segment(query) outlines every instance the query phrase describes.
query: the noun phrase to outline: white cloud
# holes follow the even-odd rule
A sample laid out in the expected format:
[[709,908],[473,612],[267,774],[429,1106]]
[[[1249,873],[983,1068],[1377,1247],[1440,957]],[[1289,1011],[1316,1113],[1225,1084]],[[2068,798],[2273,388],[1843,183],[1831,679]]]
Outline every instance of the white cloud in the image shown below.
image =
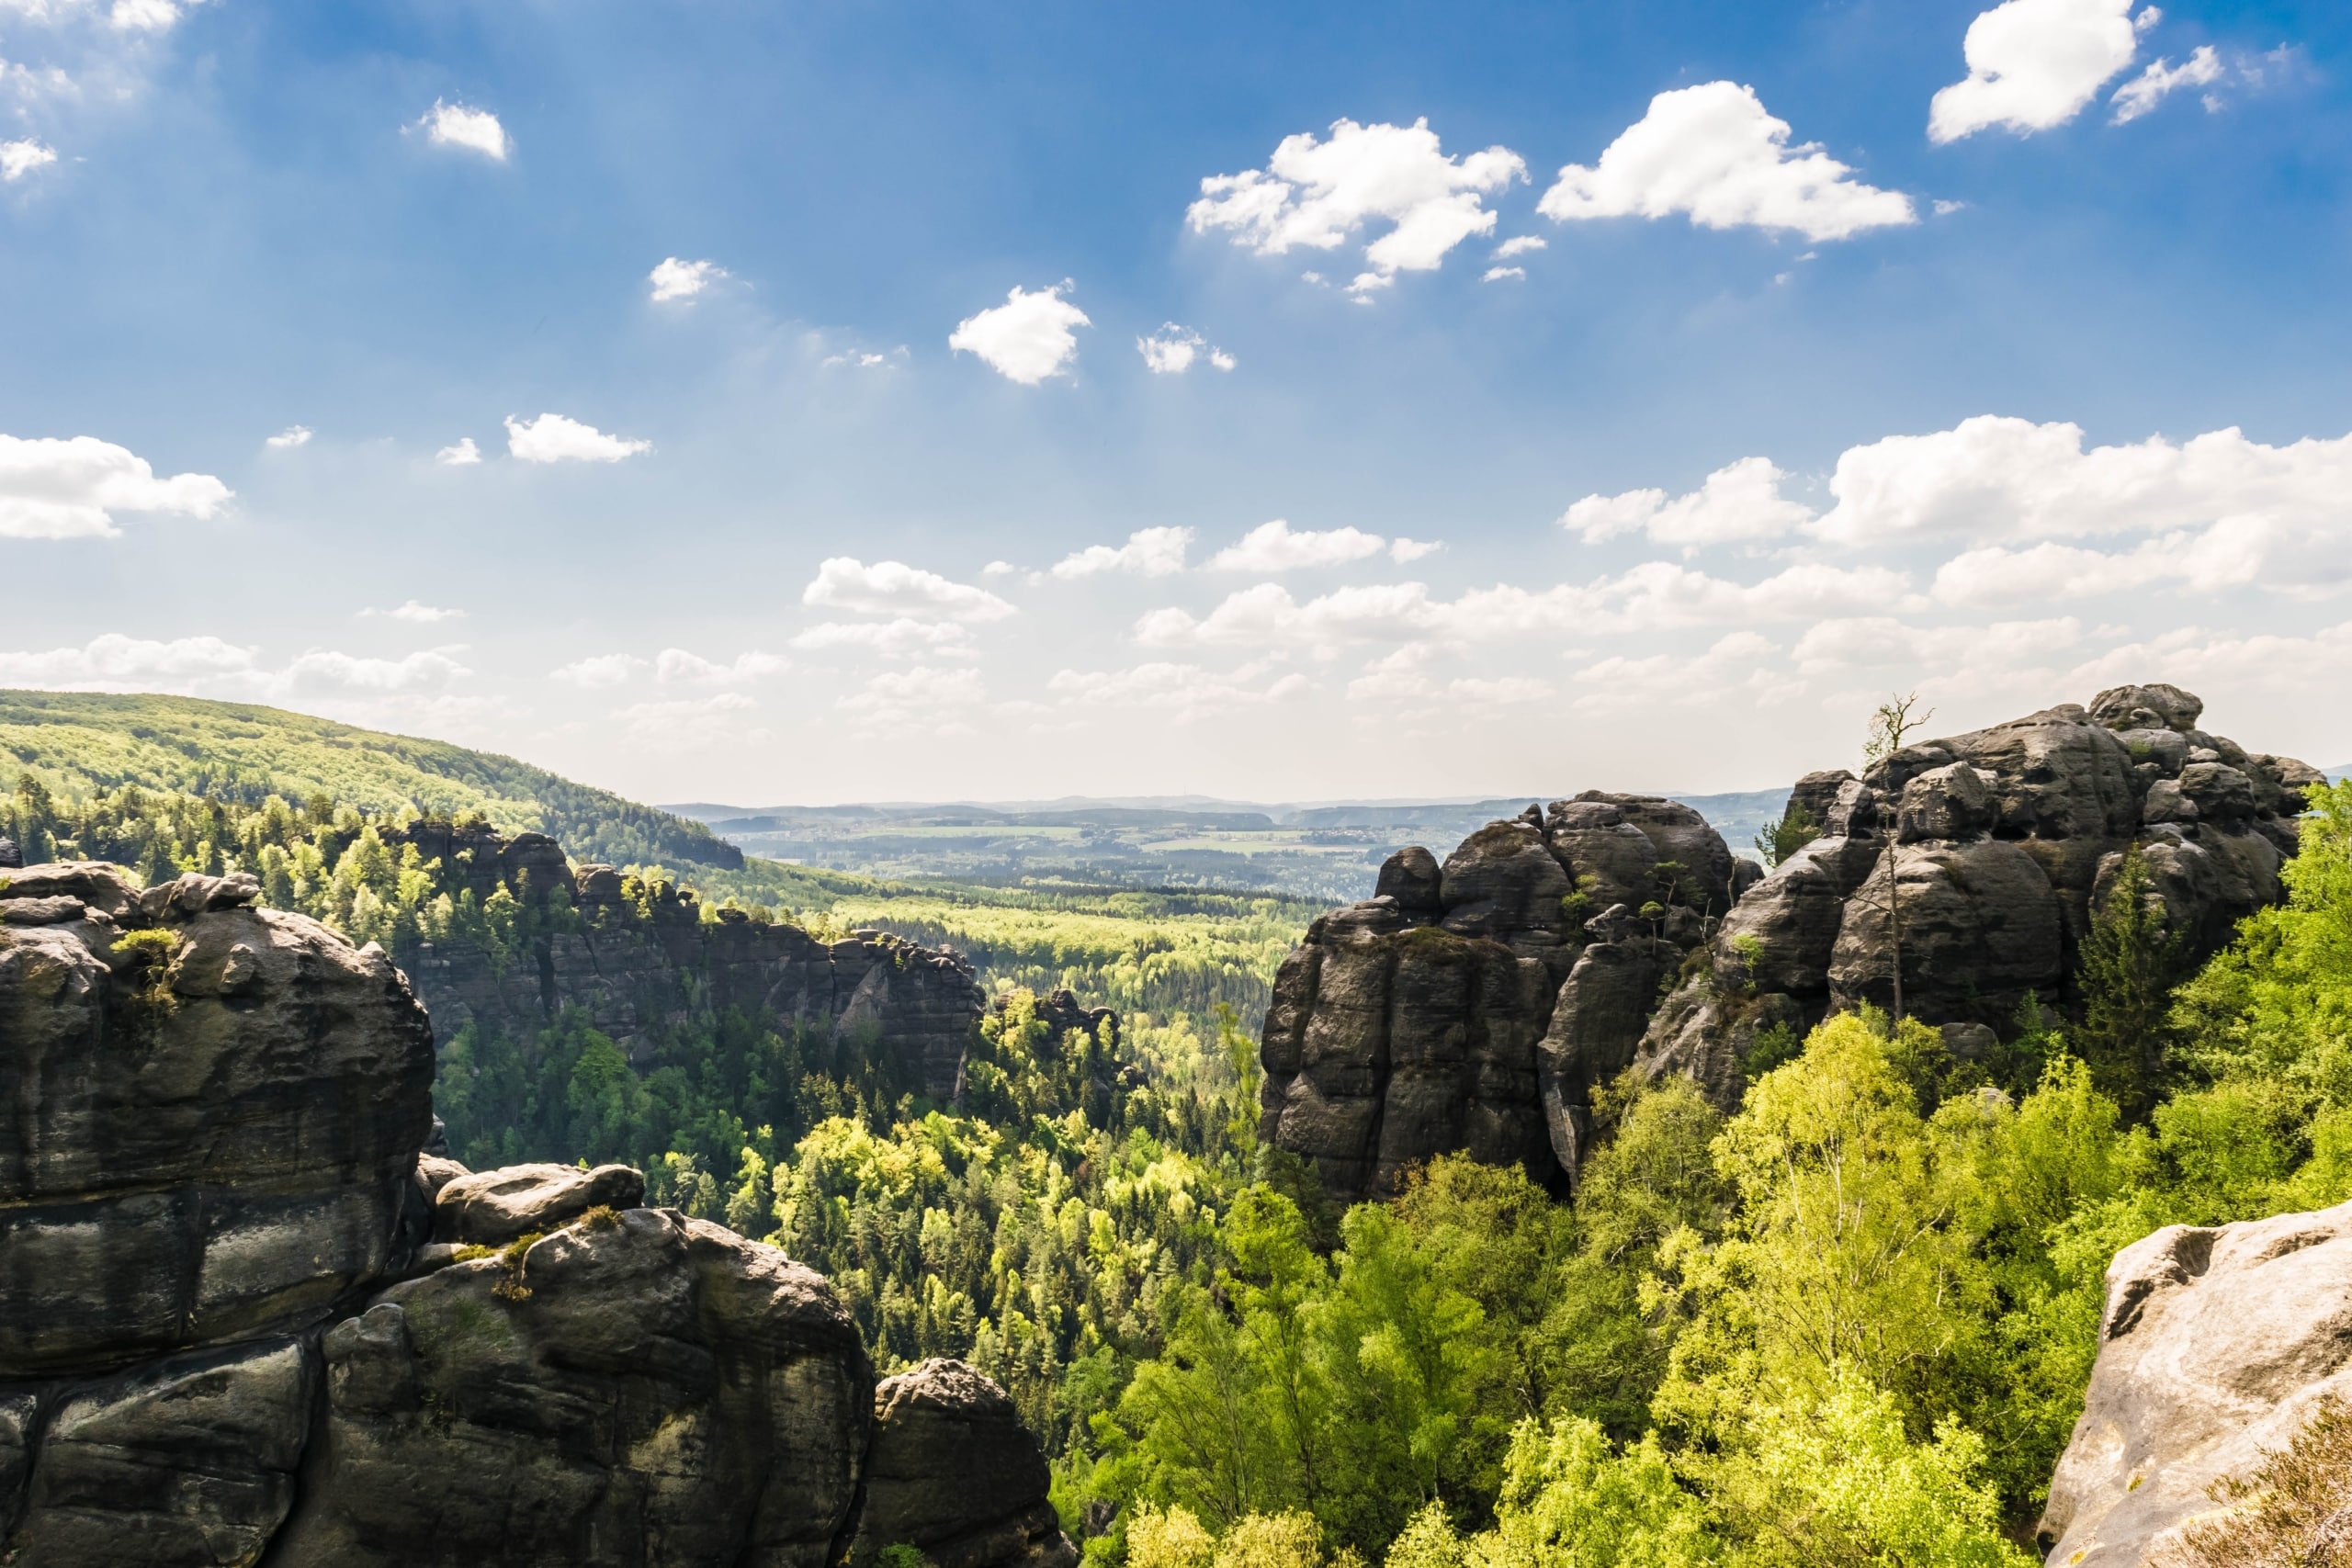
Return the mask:
[[1493,265],[1487,268],[1481,277],[1482,282],[1493,282],[1506,280],[1525,280],[1526,274],[1523,267],[1516,266]]
[[503,163],[509,155],[511,141],[494,113],[439,100],[416,122],[435,145],[452,147],[479,153]]
[[767,730],[744,726],[738,716],[756,708],[755,701],[737,692],[720,692],[707,697],[639,702],[614,711],[611,716],[622,722],[630,735],[639,740],[658,743],[704,745],[766,738]]
[[35,140],[27,139],[0,142],[0,181],[16,182],[35,169],[57,162],[57,154],[53,149]]
[[390,694],[442,687],[472,673],[452,656],[465,649],[453,646],[416,652],[399,660],[357,657],[334,650],[311,650],[297,658],[272,682],[277,689],[289,693],[358,693]]
[[1177,526],[1157,526],[1136,531],[1121,547],[1095,545],[1068,556],[1052,567],[1049,575],[1059,581],[1074,581],[1114,571],[1148,577],[1162,577],[1184,570],[1186,552],[1195,536],[1193,528]]
[[636,670],[646,668],[648,660],[631,655],[616,653],[582,658],[549,672],[549,679],[585,690],[598,689],[626,682]]
[[1604,659],[1577,671],[1572,708],[1578,713],[1648,712],[1664,706],[1710,706],[1730,697],[1751,703],[1769,698],[1777,684],[1775,674],[1763,664],[1778,647],[1757,633],[1741,631],[1726,635],[1702,653],[1690,656],[1659,654],[1638,658],[1617,656]]
[[952,351],[970,351],[999,373],[1018,384],[1035,386],[1064,371],[1076,357],[1077,344],[1072,327],[1091,325],[1086,314],[1060,295],[1072,286],[1068,281],[1033,293],[1017,286],[1010,290],[1004,305],[984,310],[960,322],[947,341]]
[[1399,536],[1391,541],[1388,551],[1392,558],[1400,563],[1409,563],[1442,550],[1444,547],[1442,542],[1415,540],[1406,536]]
[[312,439],[313,434],[308,427],[295,423],[277,434],[267,437],[265,443],[266,446],[275,449],[287,449],[297,448],[306,445]]
[[51,538],[117,536],[112,514],[119,512],[156,512],[210,519],[232,494],[213,476],[189,472],[165,479],[156,478],[149,463],[123,447],[88,436],[25,439],[0,434],[0,537]]
[[1050,678],[1047,686],[1068,705],[1112,707],[1122,711],[1143,709],[1169,712],[1179,723],[1226,716],[1238,708],[1272,705],[1302,696],[1312,688],[1306,678],[1295,672],[1283,675],[1263,687],[1254,686],[1239,675],[1219,675],[1190,663],[1149,662],[1121,671],[1081,672],[1065,668]]
[[527,422],[511,415],[504,419],[511,456],[524,461],[545,464],[567,461],[616,462],[651,449],[650,440],[629,439],[609,434],[560,414],[546,412]]
[[1927,626],[1884,615],[1826,619],[1807,629],[1792,650],[1794,663],[1807,673],[1903,664],[1921,664],[1943,670],[1965,667],[2016,669],[2080,646],[2085,629],[2075,616],[1996,623],[1986,626]]
[[655,266],[649,275],[651,299],[657,303],[690,299],[703,292],[716,281],[730,275],[709,260],[686,261],[673,256],[666,258]]
[[987,577],[994,577],[1013,575],[1020,570],[1009,561],[998,559],[988,562],[982,569],[982,576]]
[[860,649],[886,659],[904,659],[926,655],[962,658],[973,657],[968,628],[954,622],[928,621],[903,616],[885,622],[822,622],[809,627],[791,638],[791,646],[802,650]]
[[252,674],[256,670],[257,649],[239,647],[211,635],[164,640],[136,638],[119,634],[104,634],[79,647],[37,651],[0,652],[0,682],[49,688],[133,690],[163,683],[181,684],[208,678]]
[[1149,370],[1156,374],[1182,374],[1204,353],[1213,368],[1230,372],[1238,363],[1233,355],[1208,344],[1201,333],[1174,322],[1167,322],[1158,333],[1137,339],[1137,346]]
[[655,659],[656,680],[663,683],[687,682],[708,685],[724,685],[767,678],[786,671],[791,666],[787,659],[757,650],[745,651],[729,663],[718,664],[682,649],[672,648],[662,650]]
[[1963,53],[1969,76],[1937,92],[1931,103],[1928,131],[1931,141],[1942,145],[1995,126],[2024,134],[2050,129],[2072,119],[2091,101],[2101,86],[2129,66],[2136,51],[2138,32],[2156,18],[2155,7],[2147,7],[2135,21],[2129,14],[2135,0],[2008,0],[1975,17],[1964,36]]
[[2122,85],[2111,97],[2116,108],[2111,123],[2121,125],[2153,111],[2164,98],[2181,87],[2209,85],[2222,76],[2222,66],[2212,46],[2200,46],[2180,66],[2173,67],[2167,59],[2160,58],[2148,66],[2142,74]]
[[1644,532],[1652,539],[1693,549],[1702,546],[1779,537],[1814,518],[1809,507],[1781,496],[1778,487],[1788,476],[1763,457],[1742,458],[1710,474],[1698,491],[1669,500],[1664,490],[1650,488],[1611,496],[1589,495],[1572,504],[1559,521],[1561,525],[1593,544],[1624,533]]
[[1269,574],[1295,570],[1346,564],[1376,555],[1388,546],[1385,539],[1348,525],[1335,530],[1292,532],[1285,520],[1275,519],[1252,529],[1236,544],[1217,552],[1207,564],[1210,570]]
[[2124,682],[2165,681],[2180,683],[2209,696],[2218,690],[2248,689],[2286,693],[2304,702],[2314,689],[2340,689],[2352,673],[2352,621],[2320,629],[2310,636],[2219,633],[2194,626],[2177,627],[2156,637],[2115,648],[2076,667],[2067,678],[2074,689],[2090,690]]
[[906,671],[876,674],[857,691],[838,698],[836,705],[850,716],[854,728],[862,735],[880,738],[913,735],[948,737],[969,734],[988,705],[984,684],[978,671],[967,667],[953,669],[918,666]]
[[1546,249],[1549,242],[1540,236],[1524,235],[1504,240],[1492,253],[1493,260],[1503,261],[1519,255]]
[[827,356],[821,363],[826,367],[843,367],[862,369],[896,367],[888,363],[888,355],[878,353],[861,351],[850,351]]
[[464,617],[466,613],[461,610],[431,606],[413,598],[391,610],[380,610],[371,607],[360,612],[362,618],[382,617],[412,624],[433,624]]
[[1351,681],[1346,692],[1350,701],[1378,705],[1391,715],[1424,718],[1443,715],[1454,718],[1549,699],[1555,694],[1552,683],[1528,675],[1494,678],[1463,677],[1442,682],[1424,672],[1436,649],[1425,643],[1409,643],[1367,664],[1363,673]]
[[[2207,592],[2257,581],[2273,552],[2277,531],[2260,518],[2233,518],[2201,531],[2181,530],[2146,541],[2134,549],[2109,553],[2048,541],[2016,550],[1995,545],[1963,552],[1939,567],[1931,592],[1941,604],[1984,605],[2047,599],[2071,600],[2139,589],[2167,581]],[[2303,570],[2321,568],[2310,581],[2277,584],[2291,592],[2327,586],[2343,577],[2343,559],[2324,563],[2315,553],[2298,557]]]
[[1500,145],[1462,157],[1447,157],[1424,118],[1408,128],[1385,123],[1363,126],[1343,118],[1333,123],[1328,141],[1305,132],[1283,139],[1264,169],[1202,179],[1202,197],[1187,209],[1188,223],[1197,232],[1223,230],[1261,254],[1283,254],[1295,247],[1336,250],[1369,222],[1385,221],[1393,226],[1364,248],[1369,269],[1350,287],[1359,294],[1391,282],[1399,271],[1433,271],[1464,239],[1494,231],[1498,216],[1483,208],[1482,199],[1526,178],[1524,160]]
[[1451,602],[1433,599],[1421,582],[1344,587],[1300,604],[1281,583],[1265,582],[1231,593],[1204,618],[1174,606],[1147,613],[1135,626],[1136,640],[1148,646],[1301,646],[1326,657],[1341,646],[1362,642],[1425,640],[1466,645],[1533,637],[1812,619],[1826,615],[1922,604],[1905,574],[1891,569],[1800,563],[1754,584],[1741,584],[1667,562],[1648,562],[1612,578],[1536,592],[1508,584],[1467,592]]
[[1720,81],[1656,95],[1644,117],[1606,148],[1595,166],[1566,165],[1539,203],[1538,211],[1558,221],[1634,215],[1655,219],[1685,212],[1699,225],[1720,229],[1745,226],[1797,231],[1815,241],[1843,239],[1873,228],[1916,222],[1910,197],[1854,181],[1849,169],[1813,143],[1790,146],[1791,126],[1769,114],[1752,88]]
[[936,616],[974,623],[998,620],[1016,614],[1013,605],[981,588],[955,582],[939,575],[896,561],[879,561],[868,566],[855,558],[828,558],[802,594],[802,603],[813,606],[886,615]]
[[473,439],[469,436],[438,450],[435,455],[436,463],[446,466],[470,466],[479,464],[481,460],[480,449]]

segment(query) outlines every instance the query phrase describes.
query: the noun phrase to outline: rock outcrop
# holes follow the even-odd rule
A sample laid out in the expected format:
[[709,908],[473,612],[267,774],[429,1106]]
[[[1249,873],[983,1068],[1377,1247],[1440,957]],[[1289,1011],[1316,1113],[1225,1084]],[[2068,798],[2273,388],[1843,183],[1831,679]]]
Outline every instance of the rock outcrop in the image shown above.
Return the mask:
[[1800,1028],[1860,1002],[1892,1006],[1898,941],[1905,1012],[1931,1024],[1970,1024],[2007,1035],[2028,991],[2054,1006],[2069,1004],[2078,946],[2131,847],[2140,847],[2165,905],[2167,923],[2198,959],[2225,945],[2240,919],[2281,897],[2278,866],[2294,850],[2303,789],[2323,776],[2295,760],[2255,754],[2198,728],[2202,703],[2177,687],[2154,684],[2101,692],[2088,709],[2070,703],[1990,728],[1908,746],[1863,775],[1809,774],[1797,791],[1826,829],[1747,892],[1711,941],[1708,961],[1657,1010],[1640,1043],[1645,1073],[1687,1072],[1728,1109],[1745,1087],[1737,1061],[1758,1029],[1778,1021]]
[[[1693,809],[1658,797],[1589,793],[1479,829],[1440,865],[1421,848],[1400,851],[1382,867],[1374,897],[1319,919],[1279,971],[1262,1036],[1261,1139],[1312,1160],[1329,1193],[1343,1201],[1391,1191],[1410,1166],[1451,1149],[1545,1175],[1573,1167],[1588,1087],[1627,1066],[1658,988],[1731,906],[1740,874],[1725,844]],[[1574,996],[1574,1017],[1564,1023],[1555,1000]]]
[[1261,1140],[1313,1160],[1329,1193],[1345,1201],[1389,1191],[1412,1163],[1449,1150],[1571,1180],[1589,1138],[1591,1090],[1624,1070],[1687,1073],[1726,1109],[1744,1092],[1741,1062],[1759,1033],[1777,1025],[1801,1031],[1841,1008],[1892,1004],[1895,968],[1889,902],[1899,911],[1905,1010],[1945,1030],[1956,1052],[1980,1054],[2014,1023],[2026,993],[2064,1007],[2090,914],[2136,843],[2192,957],[2222,946],[2242,917],[2279,898],[2281,858],[2293,852],[2303,790],[2322,775],[2296,761],[2251,752],[2198,728],[2202,704],[2177,687],[2126,686],[1991,728],[1910,746],[1859,778],[1841,770],[1807,773],[1792,789],[1788,818],[1823,830],[1770,874],[1732,853],[1695,810],[1657,797],[1587,794],[1480,829],[1441,864],[1420,847],[1399,852],[1382,868],[1374,898],[1324,916],[1281,968],[1263,1031]]
[[875,1426],[859,1530],[850,1553],[853,1568],[866,1568],[886,1546],[913,1545],[934,1568],[1075,1568],[1078,1557],[1047,1498],[1051,1477],[1042,1453],[1023,1427],[1012,1400],[999,1384],[959,1360],[933,1359],[879,1383],[874,1397]]
[[2218,1227],[2170,1226],[2120,1252],[2108,1272],[2101,1340],[2084,1410],[2054,1476],[2041,1533],[2051,1563],[2074,1568],[2126,1568],[2159,1561],[2183,1525],[2220,1509],[2209,1488],[2220,1478],[2250,1476],[2268,1454],[2284,1450],[2324,1399],[2352,1400],[2352,1203],[2332,1209]]
[[570,1008],[583,1010],[594,1025],[636,1056],[662,1029],[700,1010],[743,1010],[832,1036],[869,1035],[876,1045],[915,1066],[928,1097],[949,1101],[987,999],[971,965],[958,955],[871,930],[827,942],[793,925],[760,920],[731,908],[707,921],[694,893],[660,882],[628,897],[622,874],[606,864],[571,868],[556,840],[536,833],[506,839],[486,827],[459,833],[445,825],[420,823],[405,830],[427,859],[444,859],[445,876],[482,902],[502,889],[533,911],[520,952],[503,954],[462,936],[402,947],[396,955],[446,1037],[472,1022],[522,1038]]
[[[52,1568],[217,1568],[269,1562],[304,1567],[829,1568],[857,1536],[878,1418],[873,1372],[853,1320],[822,1278],[775,1250],[670,1210],[646,1210],[638,1171],[535,1166],[477,1173],[431,1155],[432,1028],[403,976],[373,944],[357,949],[308,918],[254,908],[251,879],[189,876],[141,890],[113,866],[74,863],[12,871],[0,892],[0,1562]],[[1044,1499],[1043,1458],[994,1385],[951,1366],[923,1369],[907,1397],[883,1400],[888,1540],[935,1542],[962,1568],[1068,1568],[1073,1559]]]

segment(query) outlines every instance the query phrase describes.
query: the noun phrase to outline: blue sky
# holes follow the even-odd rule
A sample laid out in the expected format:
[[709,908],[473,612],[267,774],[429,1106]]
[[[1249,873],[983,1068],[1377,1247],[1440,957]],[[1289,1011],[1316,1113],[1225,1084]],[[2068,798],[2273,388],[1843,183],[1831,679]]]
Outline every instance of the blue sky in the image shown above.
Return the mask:
[[1961,4],[1029,7],[551,4],[274,6],[235,0],[0,0],[0,682],[240,696],[497,748],[644,797],[798,801],[1199,791],[1260,798],[1756,787],[1849,759],[1873,701],[1916,685],[1955,729],[2141,679],[2176,679],[2207,697],[2211,728],[2325,765],[2352,757],[2352,310],[2346,310],[2349,17],[2341,7],[2031,0]]

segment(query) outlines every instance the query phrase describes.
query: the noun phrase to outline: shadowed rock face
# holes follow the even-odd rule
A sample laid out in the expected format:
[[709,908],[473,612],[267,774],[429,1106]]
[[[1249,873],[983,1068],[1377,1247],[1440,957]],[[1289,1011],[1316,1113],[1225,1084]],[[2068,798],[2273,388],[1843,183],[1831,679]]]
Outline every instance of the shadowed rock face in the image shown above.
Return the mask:
[[2197,728],[2202,703],[2177,687],[2154,684],[2102,692],[2089,708],[2066,704],[2007,724],[1908,747],[1861,777],[1808,774],[1797,792],[1828,830],[1745,894],[1711,942],[1709,968],[1686,981],[1657,1010],[1640,1043],[1645,1073],[1686,1072],[1727,1109],[1744,1089],[1737,1058],[1758,1028],[1779,1020],[1799,1028],[1861,1002],[1892,1006],[1899,927],[1905,1010],[1928,1023],[1979,1025],[2006,1036],[2028,991],[2054,1005],[2069,1003],[2077,948],[2131,846],[2140,846],[2165,904],[2168,922],[2199,958],[2221,948],[2245,916],[2280,898],[2279,864],[2294,850],[2302,791],[2322,775],[2295,760],[2256,755]]
[[2170,1226],[2120,1252],[2108,1272],[2101,1344],[2082,1416],[2057,1469],[2040,1532],[2052,1562],[2081,1568],[2129,1568],[2160,1557],[2184,1524],[2221,1509],[2208,1490],[2218,1478],[2250,1475],[2268,1454],[2286,1448],[2323,1399],[2352,1397],[2352,1364],[2346,1352],[2352,1327],[2352,1203],[2328,1210],[2219,1227]]
[[[420,1151],[431,1138],[432,1030],[398,970],[306,918],[253,909],[251,879],[191,877],[141,891],[115,867],[75,863],[12,871],[0,889],[0,1562],[52,1568],[248,1568],[264,1561],[309,1568],[826,1568],[854,1537],[876,1412],[872,1370],[852,1320],[820,1276],[718,1226],[642,1207],[643,1178],[627,1168],[522,1167],[477,1174]],[[916,1484],[895,1505],[894,1531],[954,1550],[953,1568],[1069,1568],[1072,1556],[1044,1501],[1043,1459],[1000,1392],[955,1405],[946,1428],[899,1422]]]
[[[1453,1149],[1545,1175],[1573,1164],[1589,1086],[1628,1065],[1659,984],[1730,905],[1736,872],[1728,850],[1695,810],[1657,797],[1590,793],[1482,828],[1439,864],[1425,849],[1401,850],[1382,869],[1374,898],[1322,917],[1279,971],[1262,1037],[1262,1139],[1313,1160],[1328,1192],[1343,1201],[1393,1191],[1410,1166]],[[1583,999],[1571,1024],[1561,1028],[1554,1001],[1566,994]]]
[[1073,1568],[1079,1559],[1047,1498],[1051,1476],[1041,1451],[1021,1427],[1015,1407],[1000,1384],[960,1361],[934,1358],[882,1382],[875,1391],[875,1428],[858,1535],[850,1551],[852,1564],[864,1568],[887,1546],[911,1544],[936,1568]]

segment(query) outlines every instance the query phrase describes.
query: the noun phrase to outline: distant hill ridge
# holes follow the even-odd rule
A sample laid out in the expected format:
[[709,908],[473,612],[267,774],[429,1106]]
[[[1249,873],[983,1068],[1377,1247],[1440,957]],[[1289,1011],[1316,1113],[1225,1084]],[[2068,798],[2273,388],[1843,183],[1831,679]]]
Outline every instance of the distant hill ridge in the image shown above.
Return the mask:
[[622,863],[684,863],[739,872],[744,856],[704,824],[574,782],[514,759],[438,741],[378,732],[270,707],[183,697],[0,690],[0,788],[28,770],[53,791],[77,795],[132,785],[253,805],[274,794],[297,803],[321,793],[367,812],[395,812],[405,807],[448,817],[477,810],[503,832],[539,831],[553,835],[575,859]]

